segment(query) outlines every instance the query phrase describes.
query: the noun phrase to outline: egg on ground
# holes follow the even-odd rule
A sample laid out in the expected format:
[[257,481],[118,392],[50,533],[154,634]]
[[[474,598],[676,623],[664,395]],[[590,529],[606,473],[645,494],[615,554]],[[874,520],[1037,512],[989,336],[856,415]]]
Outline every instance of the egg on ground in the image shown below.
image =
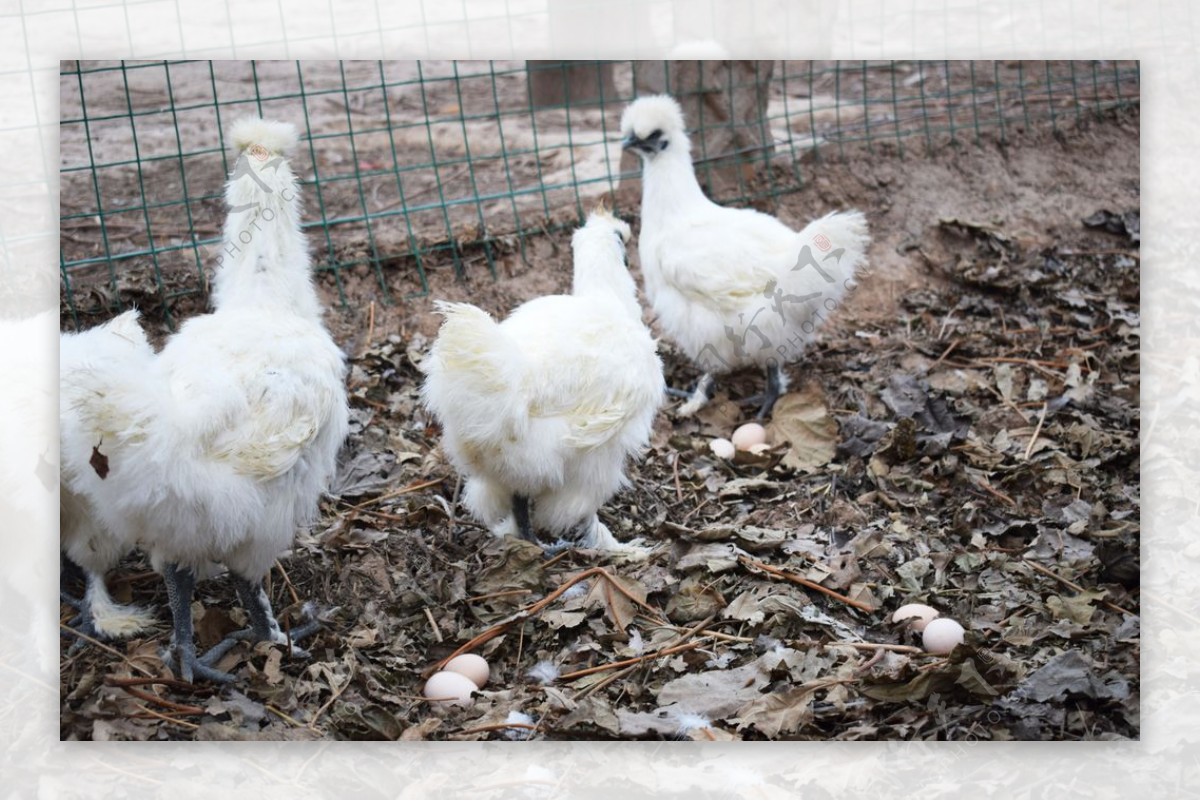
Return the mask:
[[892,618],[893,623],[906,623],[907,628],[918,633],[923,631],[929,623],[940,615],[939,611],[929,606],[922,604],[907,604],[900,607],[893,613]]
[[471,680],[480,689],[489,681],[489,665],[485,659],[475,654],[465,653],[457,656],[450,660],[443,666],[442,670],[460,674]]
[[736,449],[734,445],[730,440],[722,438],[717,438],[710,441],[709,446],[711,451],[718,457],[724,459],[732,459],[736,453]]
[[448,671],[439,671],[431,676],[426,682],[423,693],[426,699],[436,706],[452,706],[456,705],[467,707],[473,705],[472,693],[479,689],[471,680],[462,674]]
[[939,618],[929,622],[922,633],[922,641],[926,651],[933,654],[947,654],[964,641],[965,629],[957,622],[948,618]]
[[761,425],[757,423],[746,423],[735,430],[731,438],[732,444],[739,450],[749,450],[754,446],[765,442],[767,437],[765,428]]

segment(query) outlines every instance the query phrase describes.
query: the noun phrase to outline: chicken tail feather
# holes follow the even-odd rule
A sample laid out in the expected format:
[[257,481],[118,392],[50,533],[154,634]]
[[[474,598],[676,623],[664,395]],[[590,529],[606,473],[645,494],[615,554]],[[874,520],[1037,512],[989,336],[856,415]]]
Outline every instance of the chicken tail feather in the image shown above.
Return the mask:
[[856,284],[856,277],[865,263],[866,252],[870,241],[866,218],[860,211],[831,213],[810,223],[798,234],[800,248],[797,260],[791,271],[791,281],[787,282],[797,291],[804,289],[838,301]]

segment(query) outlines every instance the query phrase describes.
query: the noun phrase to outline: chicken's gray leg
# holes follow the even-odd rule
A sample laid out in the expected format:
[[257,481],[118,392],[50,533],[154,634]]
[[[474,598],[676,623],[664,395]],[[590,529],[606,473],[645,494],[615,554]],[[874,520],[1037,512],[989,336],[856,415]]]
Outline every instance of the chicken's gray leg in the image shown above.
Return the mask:
[[529,498],[518,494],[513,494],[513,513],[520,537],[528,541],[536,544],[540,544],[534,534],[531,522],[529,506]]
[[685,417],[693,415],[707,404],[710,400],[715,387],[715,377],[710,373],[705,373],[699,379],[695,388],[689,396],[687,401],[677,411],[678,416]]
[[[97,592],[97,585],[99,581],[99,592],[106,592],[101,579],[89,571],[84,571],[80,569],[84,576],[86,583],[86,588],[84,596],[78,599],[68,593],[66,589],[60,587],[60,600],[67,604],[79,613],[69,621],[68,625],[78,633],[97,640],[104,640],[108,637],[102,632],[98,630],[93,609],[93,601]],[[86,640],[76,639],[68,650],[68,655],[73,654],[85,645]]]
[[292,656],[299,658],[309,658],[309,652],[293,644],[321,629],[321,623],[313,617],[301,625],[286,632],[281,629],[261,581],[254,581],[233,573],[235,590],[250,620],[250,627],[231,634],[199,658],[200,663],[209,666],[213,665],[239,642],[274,642],[287,645],[290,639]]
[[787,386],[787,379],[780,364],[772,361],[766,368],[767,383],[762,405],[755,419],[762,420],[770,415],[776,402]]
[[[68,592],[67,583],[75,581],[88,581],[88,576],[83,569],[64,553],[60,552],[60,600],[81,613],[71,620],[69,625],[78,628],[83,622],[86,615],[86,598],[77,598]],[[91,631],[85,631],[90,636],[95,636]]]
[[715,378],[710,374],[704,374],[697,382],[692,390],[683,390],[668,386],[665,390],[668,396],[684,399],[688,399],[692,398],[701,386],[703,382],[707,381],[707,390],[710,395],[715,386]]
[[[101,638],[95,628],[94,619],[86,602],[73,596],[64,588],[60,588],[60,600],[73,608],[78,613],[68,621],[68,626],[80,634],[97,639]],[[86,640],[76,637],[68,648],[67,655],[71,656],[84,647]]]
[[191,613],[191,604],[196,579],[190,569],[167,563],[162,572],[173,620],[173,635],[166,660],[168,665],[182,680],[191,683],[196,677],[219,683],[226,683],[233,680],[233,676],[212,668],[198,659],[194,639],[194,631]]

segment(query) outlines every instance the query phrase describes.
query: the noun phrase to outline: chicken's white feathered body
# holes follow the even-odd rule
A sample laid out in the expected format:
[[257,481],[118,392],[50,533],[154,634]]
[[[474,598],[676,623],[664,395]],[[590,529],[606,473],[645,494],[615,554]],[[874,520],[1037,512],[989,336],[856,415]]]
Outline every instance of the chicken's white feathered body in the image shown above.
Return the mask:
[[422,394],[426,404],[444,426],[444,450],[467,481],[464,500],[471,512],[497,534],[514,534],[513,495],[529,498],[534,526],[559,535],[583,524],[590,526],[584,545],[609,548],[617,544],[595,517],[596,510],[624,484],[626,459],[648,443],[651,427],[664,393],[662,368],[654,342],[642,322],[634,284],[624,263],[623,242],[629,227],[607,215],[595,213],[573,239],[575,266],[573,295],[541,297],[523,304],[500,324],[471,304],[438,304],[445,321],[424,368],[427,375]]
[[[855,269],[861,262],[866,236],[862,214],[835,213],[813,222],[798,234],[771,216],[752,210],[722,208],[708,202],[686,217],[644,223],[639,248],[647,295],[666,334],[693,360],[710,372],[719,373],[745,366],[793,362],[854,283]],[[835,257],[813,243],[841,242]],[[811,253],[821,270],[799,257]]]
[[90,500],[102,492],[102,474],[107,475],[104,455],[111,441],[123,435],[120,409],[135,408],[143,403],[144,377],[153,370],[156,356],[139,323],[139,313],[134,309],[83,333],[63,333],[60,338],[60,405],[59,428],[61,464],[60,479],[60,547],[65,554],[89,576],[89,587],[83,601],[88,607],[96,634],[111,637],[132,635],[151,622],[149,615],[137,609],[114,604],[103,587],[103,578],[136,543],[137,532],[118,515],[108,516]]
[[744,366],[795,362],[812,336],[853,285],[856,271],[863,265],[868,238],[865,217],[859,212],[831,213],[796,232],[772,216],[750,209],[725,208],[708,200],[696,180],[681,112],[673,99],[661,96],[641,99],[628,108],[622,126],[631,144],[645,154],[639,254],[647,295],[666,334],[708,373],[721,373]]
[[[260,578],[291,543],[298,528],[314,519],[320,498],[336,469],[336,455],[348,429],[344,357],[322,324],[320,307],[311,283],[309,259],[300,226],[296,181],[282,153],[296,138],[291,127],[251,119],[233,129],[241,154],[225,193],[230,210],[225,229],[225,248],[215,281],[213,313],[188,320],[156,356],[137,342],[122,361],[94,362],[91,370],[63,370],[63,419],[72,426],[63,436],[63,472],[72,492],[84,496],[105,527],[146,548],[157,567],[167,562],[201,574],[211,562],[221,562],[243,577]],[[102,478],[90,462],[94,445],[107,460],[108,474]],[[136,325],[136,318],[126,315],[110,324]]]

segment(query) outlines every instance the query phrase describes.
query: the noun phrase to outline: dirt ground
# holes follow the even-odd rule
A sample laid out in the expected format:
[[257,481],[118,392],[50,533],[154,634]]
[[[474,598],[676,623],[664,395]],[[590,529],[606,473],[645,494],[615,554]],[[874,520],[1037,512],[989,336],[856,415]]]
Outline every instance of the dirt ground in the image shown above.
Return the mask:
[[[491,539],[456,503],[456,478],[438,448],[438,431],[418,405],[419,362],[437,328],[432,299],[468,300],[499,316],[531,298],[570,287],[569,232],[554,232],[492,253],[499,280],[476,268],[461,280],[448,265],[428,270],[429,296],[412,298],[412,272],[387,273],[390,304],[367,266],[321,277],[331,330],[351,355],[352,433],[321,522],[269,578],[277,610],[316,600],[326,622],[308,662],[284,659],[278,647],[237,648],[220,664],[239,678],[226,690],[139,678],[168,676],[156,653],[169,637],[163,585],[136,557],[112,578],[115,595],[161,609],[161,628],[147,637],[63,656],[61,672],[63,739],[1034,739],[1121,739],[1139,737],[1139,160],[1138,115],[1128,111],[1056,136],[1032,132],[907,160],[855,151],[843,162],[812,165],[809,184],[769,209],[796,227],[829,209],[855,207],[867,213],[873,234],[868,274],[803,361],[791,367],[792,393],[781,401],[771,427],[776,446],[763,458],[725,462],[706,447],[752,413],[731,401],[760,391],[761,377],[745,372],[721,383],[722,396],[696,420],[677,420],[665,407],[645,459],[631,466],[632,485],[600,511],[618,539],[642,538],[657,548],[646,562],[618,563],[581,550],[550,558],[526,543]],[[493,668],[472,708],[434,708],[421,699],[423,680],[437,662],[474,638]],[[890,622],[891,611],[908,602],[928,603],[967,628],[966,643],[947,656],[925,654],[919,637]],[[219,578],[199,588],[197,635],[208,646],[241,623],[232,588]],[[696,372],[664,341],[669,384],[688,386]]]

